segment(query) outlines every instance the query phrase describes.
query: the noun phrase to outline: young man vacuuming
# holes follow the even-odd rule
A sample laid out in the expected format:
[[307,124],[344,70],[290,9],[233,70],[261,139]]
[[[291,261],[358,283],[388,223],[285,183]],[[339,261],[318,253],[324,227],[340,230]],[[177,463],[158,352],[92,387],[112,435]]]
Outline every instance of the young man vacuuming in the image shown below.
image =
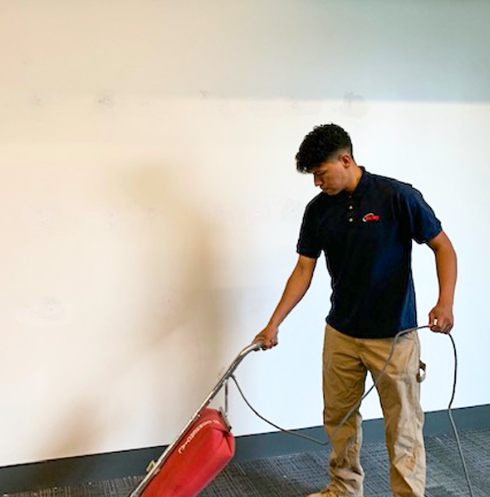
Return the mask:
[[[296,156],[297,171],[313,174],[315,186],[323,190],[306,207],[297,247],[299,259],[286,285],[283,295],[268,324],[253,340],[263,340],[263,349],[270,349],[278,344],[279,326],[304,295],[309,287],[319,255],[324,252],[332,284],[331,305],[326,321],[323,363],[324,425],[332,445],[329,466],[330,482],[327,488],[308,497],[359,497],[363,495],[363,470],[360,463],[361,434],[361,416],[357,409],[339,430],[340,421],[359,401],[363,393],[367,372],[376,378],[388,359],[395,335],[400,331],[418,326],[411,266],[412,240],[429,246],[434,251],[439,285],[439,299],[429,314],[429,326],[434,331],[449,333],[453,326],[453,302],[456,279],[456,254],[439,221],[420,193],[409,184],[371,173],[356,163],[349,134],[336,124],[317,126],[305,137]],[[390,480],[394,497],[424,497],[426,470],[423,434],[423,413],[420,406],[420,347],[417,332],[413,332],[397,340],[392,358],[377,387],[384,417],[386,441],[390,462]]]

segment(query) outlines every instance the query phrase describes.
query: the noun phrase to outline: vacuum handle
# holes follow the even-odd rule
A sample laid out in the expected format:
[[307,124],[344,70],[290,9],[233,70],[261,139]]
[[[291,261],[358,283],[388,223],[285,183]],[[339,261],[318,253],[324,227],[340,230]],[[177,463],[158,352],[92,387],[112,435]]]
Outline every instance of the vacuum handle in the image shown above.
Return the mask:
[[153,478],[156,476],[174,449],[180,443],[189,427],[198,419],[203,409],[207,407],[217,394],[225,383],[233,373],[244,358],[251,352],[261,349],[263,341],[259,341],[251,344],[244,348],[237,356],[230,366],[221,377],[215,387],[209,394],[195,413],[182,430],[178,436],[167,448],[157,461],[150,463],[149,470],[144,478],[135,490],[131,493],[129,497],[140,497]]

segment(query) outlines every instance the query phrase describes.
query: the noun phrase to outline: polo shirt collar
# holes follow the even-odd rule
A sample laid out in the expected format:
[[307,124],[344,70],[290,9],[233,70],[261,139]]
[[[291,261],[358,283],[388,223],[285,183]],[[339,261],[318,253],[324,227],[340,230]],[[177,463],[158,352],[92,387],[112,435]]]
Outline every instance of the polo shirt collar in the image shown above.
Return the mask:
[[366,170],[363,166],[359,166],[362,172],[362,175],[360,180],[355,190],[353,191],[352,196],[356,197],[362,195],[365,191],[368,184],[370,180],[371,175]]

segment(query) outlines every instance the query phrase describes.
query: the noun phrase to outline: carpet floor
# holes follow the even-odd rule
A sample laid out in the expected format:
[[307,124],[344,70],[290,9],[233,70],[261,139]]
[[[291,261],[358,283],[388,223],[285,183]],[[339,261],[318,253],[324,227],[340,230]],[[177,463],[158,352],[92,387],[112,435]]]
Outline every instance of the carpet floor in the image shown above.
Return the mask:
[[[327,471],[328,450],[316,450],[309,452],[238,463],[230,463],[214,481],[201,493],[199,497],[302,497],[325,487],[328,482]],[[427,461],[427,497],[465,497],[470,495],[467,486],[455,440],[451,435],[429,437],[426,439]],[[490,497],[490,431],[467,431],[460,434],[461,441],[473,489],[474,497]],[[77,486],[52,488],[13,494],[4,494],[4,497],[127,497],[137,485],[142,477],[130,477],[104,482],[95,482]],[[365,472],[365,497],[391,497],[388,476],[389,467],[386,450],[383,443],[370,443],[363,446],[361,459]]]

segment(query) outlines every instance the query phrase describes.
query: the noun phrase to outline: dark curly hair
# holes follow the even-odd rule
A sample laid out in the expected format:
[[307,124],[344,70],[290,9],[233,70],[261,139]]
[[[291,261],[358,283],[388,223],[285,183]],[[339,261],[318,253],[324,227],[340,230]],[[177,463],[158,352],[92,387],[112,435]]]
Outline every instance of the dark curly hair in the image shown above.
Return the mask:
[[313,169],[332,157],[337,151],[344,150],[353,157],[353,149],[351,140],[349,135],[344,129],[332,123],[314,127],[312,131],[306,135],[296,155],[296,166],[298,171],[304,173],[310,173]]

